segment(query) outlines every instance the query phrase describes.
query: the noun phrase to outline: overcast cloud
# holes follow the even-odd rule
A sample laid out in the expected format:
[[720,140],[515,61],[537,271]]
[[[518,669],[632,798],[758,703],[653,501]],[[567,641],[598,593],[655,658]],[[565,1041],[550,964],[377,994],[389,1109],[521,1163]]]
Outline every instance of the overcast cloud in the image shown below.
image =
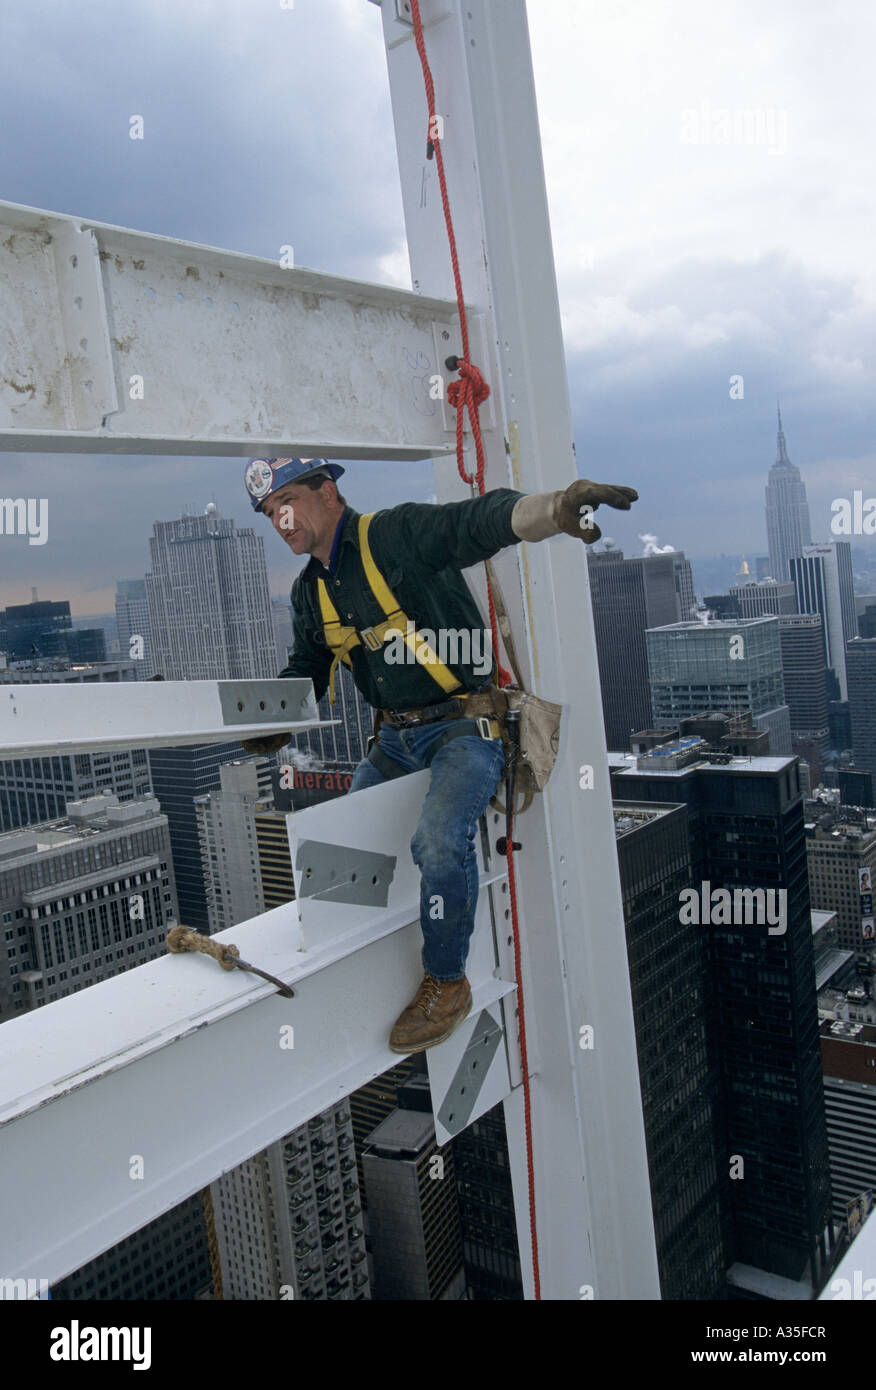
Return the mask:
[[[586,476],[634,484],[642,495],[633,517],[612,516],[602,529],[635,554],[643,531],[694,555],[766,551],[762,487],[775,454],[775,397],[780,394],[789,451],[807,482],[815,536],[828,536],[831,500],[858,487],[876,493],[873,347],[876,329],[873,55],[876,11],[866,0],[770,0],[703,7],[701,0],[529,0],[530,26],[579,465]],[[363,279],[410,285],[379,12],[365,0],[297,0],[289,11],[276,0],[125,0],[29,0],[0,19],[0,199],[273,258],[285,243],[294,244],[296,264]],[[115,579],[144,573],[151,523],[214,500],[241,525],[253,521],[241,483],[243,460],[0,455],[0,496],[49,496],[51,544],[30,548],[24,538],[2,538],[2,603],[69,596],[76,616],[112,609]],[[363,510],[432,494],[431,464],[352,465],[343,483],[350,503]],[[754,145],[705,142],[706,123],[718,109],[761,111],[768,140]],[[287,593],[291,572],[286,547],[265,529],[273,590]],[[146,118],[146,140],[127,138],[132,113]],[[730,400],[730,377],[744,376],[745,400]]]

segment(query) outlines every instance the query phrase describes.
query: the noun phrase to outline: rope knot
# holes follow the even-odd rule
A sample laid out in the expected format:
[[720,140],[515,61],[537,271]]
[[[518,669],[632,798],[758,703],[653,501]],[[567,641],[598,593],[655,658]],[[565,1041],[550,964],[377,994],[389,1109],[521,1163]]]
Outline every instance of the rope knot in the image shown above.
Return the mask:
[[454,408],[458,409],[465,405],[473,406],[476,410],[490,396],[490,387],[477,367],[459,358],[457,368],[461,379],[449,384],[447,390],[447,399]]

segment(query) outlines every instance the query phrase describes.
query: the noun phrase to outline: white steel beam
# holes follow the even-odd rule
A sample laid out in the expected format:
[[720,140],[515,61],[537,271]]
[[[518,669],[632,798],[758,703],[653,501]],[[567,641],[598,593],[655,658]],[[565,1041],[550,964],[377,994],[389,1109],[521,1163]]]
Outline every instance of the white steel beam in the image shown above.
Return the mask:
[[0,204],[0,450],[177,454],[250,455],[263,450],[282,456],[415,459],[446,452],[450,446],[439,401],[430,398],[429,377],[437,372],[438,350],[457,350],[456,306],[443,299],[281,265],[276,262],[12,204]]
[[213,743],[267,736],[287,731],[295,733],[340,722],[319,718],[311,679],[271,679],[164,681],[0,685],[0,760],[62,753],[176,746],[185,743]]
[[[236,945],[242,957],[294,987],[294,998],[284,998],[258,976],[229,971],[202,954],[168,955],[0,1025],[0,1142],[5,1180],[0,1186],[0,1264],[4,1277],[57,1281],[400,1060],[387,1046],[392,1022],[411,997],[422,975],[418,875],[407,844],[430,779],[424,771],[289,815],[290,842],[301,898],[215,935]],[[352,864],[344,852],[367,853],[376,845],[393,860],[385,908],[307,896],[299,843],[335,845],[338,866]],[[496,955],[489,923],[489,886],[497,877],[478,854],[481,886],[476,942],[468,970],[474,998],[471,1015],[435,1054],[448,1050],[447,1072],[457,1071],[458,1057],[484,1012],[502,1020],[502,1000],[515,986],[495,974]],[[490,1076],[471,1119],[511,1090],[503,1046],[492,1055]],[[445,1097],[440,1088],[435,1095],[436,1112]]]
[[[631,996],[585,549],[574,538],[563,537],[507,549],[495,559],[528,689],[564,705],[557,764],[547,788],[514,827],[523,849],[516,857],[532,1099],[535,1200],[543,1298],[657,1299],[659,1287]],[[524,0],[421,0],[426,46],[436,86],[436,108],[444,123],[443,149],[464,290],[485,324],[486,352],[475,340],[471,353],[490,384],[499,428],[486,434],[486,488],[509,486],[531,493],[566,487],[577,474]],[[412,280],[433,296],[452,293],[450,261],[435,160],[426,159],[427,105],[408,3],[384,0],[382,9]],[[533,1295],[522,1095],[517,1089],[505,1105],[525,1291]],[[439,502],[467,495],[450,461],[435,464]],[[500,963],[508,976],[511,936],[507,895],[503,901]]]

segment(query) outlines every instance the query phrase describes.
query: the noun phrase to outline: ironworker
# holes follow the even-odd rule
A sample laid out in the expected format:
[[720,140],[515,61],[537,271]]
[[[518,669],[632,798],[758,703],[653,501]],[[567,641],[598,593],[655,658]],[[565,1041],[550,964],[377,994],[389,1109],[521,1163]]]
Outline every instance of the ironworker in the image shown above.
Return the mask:
[[[336,665],[343,660],[364,697],[375,710],[375,737],[354,775],[350,793],[428,767],[431,781],[410,846],[421,875],[420,917],[424,979],[391,1030],[390,1049],[408,1055],[444,1041],[471,1011],[471,992],[465,969],[479,891],[474,839],[479,821],[504,774],[504,746],[490,691],[496,676],[494,653],[488,652],[488,666],[457,647],[449,661],[431,644],[435,634],[484,634],[483,618],[461,571],[522,540],[537,541],[563,532],[589,543],[601,535],[591,513],[600,503],[627,510],[638,495],[632,488],[577,480],[565,489],[528,496],[502,487],[468,500],[441,505],[407,502],[363,517],[348,505],[336,486],[344,467],[324,460],[266,458],[249,461],[244,480],[254,510],[264,513],[293,552],[312,557],[291,586],[294,650],[280,677],[310,677],[318,701],[328,688],[333,703]],[[265,754],[287,744],[291,734],[244,741],[246,750]],[[411,661],[398,660],[400,647],[415,655]]]

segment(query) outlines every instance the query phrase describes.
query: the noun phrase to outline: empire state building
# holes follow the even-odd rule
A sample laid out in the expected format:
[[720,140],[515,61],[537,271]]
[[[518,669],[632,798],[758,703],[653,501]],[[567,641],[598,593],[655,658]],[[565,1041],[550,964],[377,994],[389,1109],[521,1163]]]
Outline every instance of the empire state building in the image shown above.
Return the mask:
[[767,533],[771,575],[779,584],[790,579],[790,558],[801,555],[804,547],[811,544],[810,518],[806,490],[798,468],[792,464],[788,456],[780,409],[778,406],[777,458],[770,471],[765,492]]

